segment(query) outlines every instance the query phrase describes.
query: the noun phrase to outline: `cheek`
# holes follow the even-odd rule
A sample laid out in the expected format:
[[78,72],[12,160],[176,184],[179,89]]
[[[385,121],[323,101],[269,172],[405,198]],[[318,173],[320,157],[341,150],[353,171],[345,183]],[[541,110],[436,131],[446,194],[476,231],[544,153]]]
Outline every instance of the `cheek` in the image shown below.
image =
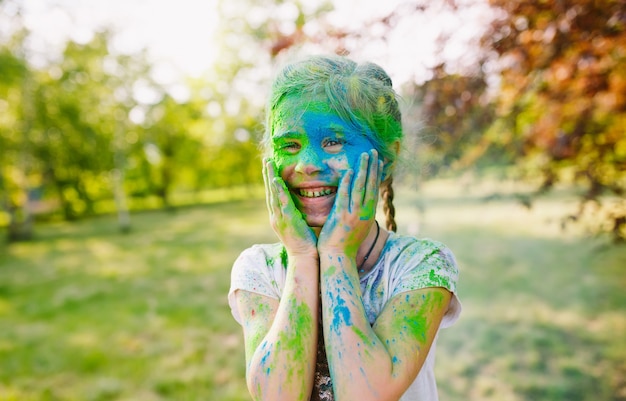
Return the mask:
[[368,151],[367,149],[363,149],[357,148],[359,149],[352,149],[346,153],[346,157],[347,161],[352,169],[355,171],[357,171],[359,167],[360,158],[362,154]]
[[351,168],[353,168],[352,163],[351,157],[346,154],[343,154],[335,156],[328,161],[328,166],[334,170],[339,171],[346,171]]
[[281,176],[285,168],[289,165],[290,161],[288,156],[284,154],[282,154],[278,152],[273,152],[272,158],[276,167],[276,175]]

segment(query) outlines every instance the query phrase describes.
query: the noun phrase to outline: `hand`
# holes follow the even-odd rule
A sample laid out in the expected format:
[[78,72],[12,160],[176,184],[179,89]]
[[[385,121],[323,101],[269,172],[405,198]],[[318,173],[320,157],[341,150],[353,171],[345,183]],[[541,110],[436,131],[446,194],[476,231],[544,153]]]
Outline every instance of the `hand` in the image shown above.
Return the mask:
[[263,174],[265,186],[267,207],[269,211],[271,226],[290,255],[317,255],[317,250],[316,246],[317,240],[315,234],[303,218],[300,212],[296,207],[291,197],[284,181],[280,177],[275,175],[275,163],[270,159],[264,159]]
[[348,170],[341,180],[334,205],[329,216],[320,233],[318,241],[318,249],[331,249],[345,253],[350,257],[355,258],[360,245],[369,232],[375,217],[382,174],[383,163],[379,158],[376,150],[372,150],[369,154],[363,153],[359,160],[358,172],[352,181],[353,170]]

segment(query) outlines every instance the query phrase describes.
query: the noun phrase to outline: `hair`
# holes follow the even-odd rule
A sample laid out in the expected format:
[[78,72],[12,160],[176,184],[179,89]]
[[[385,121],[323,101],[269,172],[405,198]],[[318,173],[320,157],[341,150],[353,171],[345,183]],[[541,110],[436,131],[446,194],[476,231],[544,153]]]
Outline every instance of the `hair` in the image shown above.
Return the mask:
[[397,144],[403,137],[401,118],[397,95],[392,86],[392,81],[386,72],[379,66],[371,62],[358,63],[342,56],[313,56],[288,65],[281,70],[275,78],[270,90],[270,94],[266,108],[266,119],[264,137],[261,144],[266,152],[270,150],[271,139],[274,127],[274,115],[283,100],[293,95],[305,98],[321,95],[328,99],[328,106],[344,120],[360,128],[367,128],[359,131],[370,133],[369,139],[385,161],[385,176],[380,189],[386,221],[386,228],[396,232],[395,209],[393,204],[392,167],[397,157]]

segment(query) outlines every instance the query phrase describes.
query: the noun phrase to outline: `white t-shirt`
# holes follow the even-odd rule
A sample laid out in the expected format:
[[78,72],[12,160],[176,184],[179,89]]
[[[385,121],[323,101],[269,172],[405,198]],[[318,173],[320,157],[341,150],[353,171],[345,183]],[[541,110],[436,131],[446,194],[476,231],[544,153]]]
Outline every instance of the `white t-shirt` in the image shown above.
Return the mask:
[[[458,277],[458,268],[452,252],[441,243],[427,239],[423,240],[390,232],[382,253],[372,270],[360,279],[364,307],[369,321],[372,326],[388,301],[394,296],[404,292],[422,288],[435,287],[444,287],[454,294],[441,323],[440,328],[450,327],[457,319],[461,311],[461,305],[456,293]],[[231,286],[228,296],[229,303],[233,316],[238,323],[242,324],[234,297],[234,291],[240,289],[274,298],[280,299],[285,282],[286,272],[286,253],[281,243],[255,245],[243,251],[234,264],[231,275]],[[423,366],[415,380],[399,401],[438,401],[434,369],[436,342],[436,337]]]

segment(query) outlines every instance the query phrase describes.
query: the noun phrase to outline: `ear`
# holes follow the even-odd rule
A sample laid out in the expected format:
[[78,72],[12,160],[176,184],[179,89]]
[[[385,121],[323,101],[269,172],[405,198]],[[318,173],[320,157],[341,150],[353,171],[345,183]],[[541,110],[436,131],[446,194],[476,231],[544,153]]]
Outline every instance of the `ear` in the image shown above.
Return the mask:
[[383,172],[382,180],[384,181],[393,171],[395,163],[395,160],[396,160],[400,150],[400,141],[396,140],[389,146],[390,150],[392,150],[395,155],[394,161],[390,160],[387,158],[384,159]]

